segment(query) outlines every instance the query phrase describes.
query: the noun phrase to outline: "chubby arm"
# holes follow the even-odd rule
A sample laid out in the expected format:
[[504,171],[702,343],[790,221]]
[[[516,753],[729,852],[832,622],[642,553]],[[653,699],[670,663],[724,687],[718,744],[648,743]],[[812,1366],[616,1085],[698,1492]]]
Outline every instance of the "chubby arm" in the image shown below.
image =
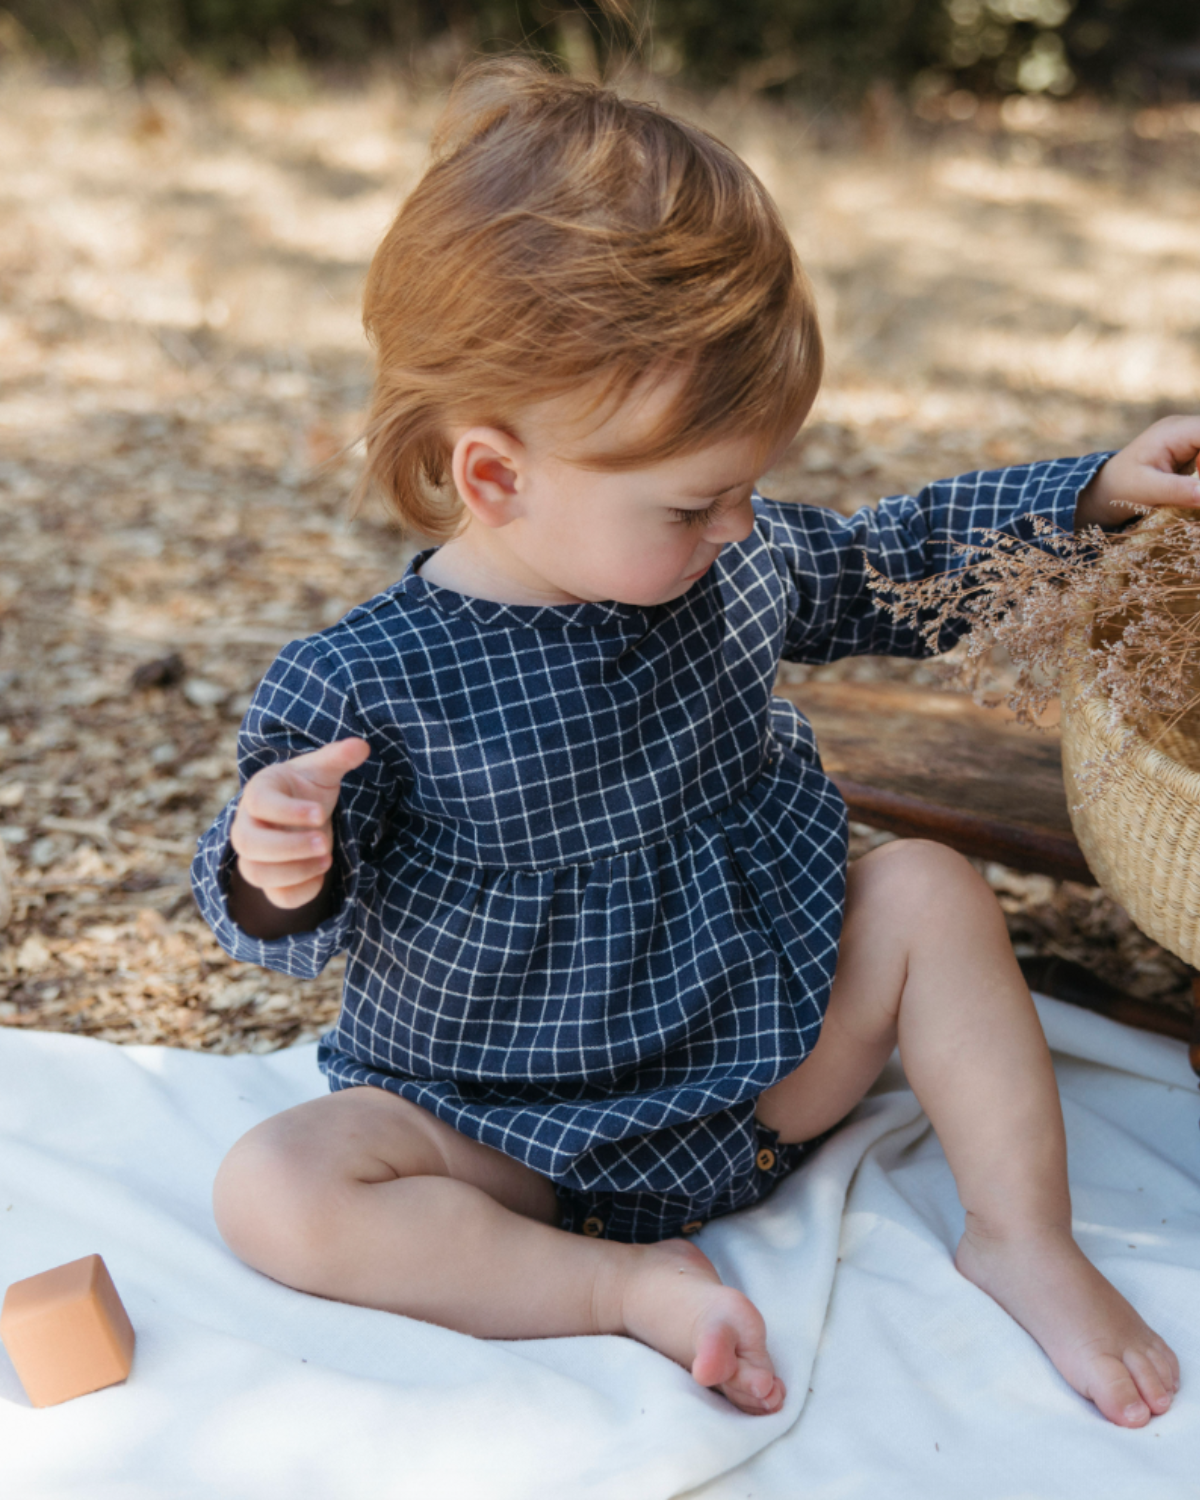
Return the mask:
[[273,663],[252,699],[239,735],[239,768],[244,788],[200,839],[192,870],[192,885],[200,910],[223,948],[234,957],[305,978],[312,978],[348,943],[375,877],[373,860],[393,800],[405,782],[407,764],[401,744],[366,747],[369,725],[359,711],[355,689],[336,649],[318,638],[290,643]]
[[[930,650],[918,627],[894,619],[878,605],[869,583],[873,573],[900,582],[916,582],[962,565],[955,545],[979,540],[981,533],[993,529],[1036,544],[1038,517],[1064,531],[1072,528],[1080,495],[1111,454],[1099,454],[968,474],[930,484],[914,496],[895,495],[846,517],[814,506],[761,501],[756,506],[756,531],[766,545],[785,591],[783,657],[796,662],[821,663],[855,655],[925,656]],[[948,626],[937,646],[948,651],[960,632]]]
[[[785,659],[814,663],[863,654],[922,656],[929,651],[917,627],[896,622],[875,604],[868,582],[872,570],[898,582],[914,582],[962,565],[954,544],[975,542],[985,530],[1000,531],[1036,545],[1035,517],[1066,531],[1091,525],[1118,526],[1131,520],[1139,508],[1167,505],[1185,507],[1200,504],[1195,465],[1200,443],[1200,418],[1172,417],[1155,424],[1117,454],[1102,453],[971,474],[934,482],[915,496],[893,496],[847,517],[813,507],[759,502],[757,527],[773,554],[776,567],[788,587]],[[947,626],[937,646],[948,651],[962,629]]]

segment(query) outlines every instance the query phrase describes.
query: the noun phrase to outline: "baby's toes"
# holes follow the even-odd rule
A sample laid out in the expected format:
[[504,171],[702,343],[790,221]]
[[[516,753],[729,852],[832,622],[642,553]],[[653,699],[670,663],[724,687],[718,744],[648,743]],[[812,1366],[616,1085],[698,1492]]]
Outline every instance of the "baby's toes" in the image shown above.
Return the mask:
[[1095,1357],[1091,1377],[1085,1392],[1105,1417],[1116,1425],[1127,1427],[1140,1427],[1148,1422],[1152,1414],[1151,1409],[1140,1393],[1132,1373],[1120,1359],[1113,1355],[1103,1354]]
[[757,1414],[775,1411],[783,1403],[784,1387],[775,1373],[765,1346],[765,1331],[756,1312],[747,1304],[748,1315],[742,1322],[726,1317],[715,1318],[698,1331],[692,1375],[700,1384],[716,1388],[741,1410]]
[[1147,1351],[1128,1351],[1124,1357],[1124,1363],[1131,1373],[1140,1394],[1153,1413],[1160,1414],[1169,1409],[1172,1399],[1172,1387],[1164,1378]]
[[726,1387],[732,1384],[739,1372],[736,1331],[726,1323],[717,1321],[699,1331],[696,1342],[696,1351],[691,1370],[694,1379],[703,1386],[720,1388],[728,1394]]
[[771,1372],[751,1367],[742,1367],[733,1381],[720,1385],[721,1392],[742,1411],[752,1414],[769,1414],[778,1410],[783,1404],[786,1392],[782,1381]]
[[1145,1352],[1157,1371],[1166,1389],[1173,1394],[1179,1390],[1180,1382],[1180,1372],[1178,1360],[1172,1349],[1155,1334]]

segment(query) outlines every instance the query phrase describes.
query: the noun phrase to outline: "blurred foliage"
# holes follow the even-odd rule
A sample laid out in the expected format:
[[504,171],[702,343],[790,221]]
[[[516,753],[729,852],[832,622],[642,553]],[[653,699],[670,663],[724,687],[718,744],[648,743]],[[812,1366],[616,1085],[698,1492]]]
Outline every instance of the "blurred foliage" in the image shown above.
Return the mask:
[[455,59],[472,50],[525,46],[556,57],[576,72],[607,72],[628,57],[656,73],[708,84],[826,99],[853,99],[881,81],[919,96],[958,89],[984,95],[1015,92],[1066,96],[1080,90],[1141,100],[1188,97],[1200,91],[1200,14],[1195,0],[737,0],[452,0],[9,0],[0,13],[0,46],[30,45],[61,62],[123,69],[132,74],[179,73],[193,60],[228,69],[299,58],[322,65],[361,66],[384,53],[412,63]]

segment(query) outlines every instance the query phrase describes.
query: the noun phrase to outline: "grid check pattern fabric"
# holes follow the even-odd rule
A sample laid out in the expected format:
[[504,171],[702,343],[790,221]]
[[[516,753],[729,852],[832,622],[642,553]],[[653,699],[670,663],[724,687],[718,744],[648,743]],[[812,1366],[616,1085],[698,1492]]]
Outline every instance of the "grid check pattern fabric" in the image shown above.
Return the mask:
[[371,759],[345,779],[334,826],[340,910],[315,931],[268,942],[244,934],[227,911],[232,802],[201,841],[192,873],[198,902],[222,945],[232,956],[310,978],[335,954],[348,950],[342,1012],[318,1053],[332,1089],[371,1083],[414,1101],[457,1129],[518,1159],[570,1192],[657,1193],[711,1203],[754,1174],[754,1099],[807,1056],[820,1030],[837,956],[846,866],[846,808],[821,768],[808,722],[771,692],[780,659],[819,663],[858,653],[921,655],[920,639],[876,608],[866,585],[866,563],[895,579],[915,580],[954,565],[947,543],[992,526],[1031,540],[1034,514],[1070,529],[1077,495],[1107,454],[963,476],[846,516],[755,497],[756,526],[679,599],[650,608],[614,603],[519,607],[466,597],[427,583],[414,564],[401,580],[328,630],[287,646],[263,678],[241,727],[238,764],[243,782],[262,767],[350,735],[370,741]]
[[558,1183],[556,1191],[562,1230],[629,1243],[651,1243],[696,1233],[708,1221],[751,1206],[770,1195],[777,1185],[807,1160],[833,1131],[805,1143],[786,1143],[759,1121],[751,1118],[756,1149],[749,1173],[730,1178],[722,1187],[697,1199],[662,1192],[640,1191],[609,1193],[593,1191],[580,1192]]

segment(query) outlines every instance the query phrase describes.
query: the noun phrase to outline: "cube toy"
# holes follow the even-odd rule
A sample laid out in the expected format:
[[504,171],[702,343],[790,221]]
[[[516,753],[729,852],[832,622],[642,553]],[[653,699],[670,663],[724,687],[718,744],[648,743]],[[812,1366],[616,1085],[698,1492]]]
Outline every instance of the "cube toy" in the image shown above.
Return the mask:
[[135,1333],[102,1258],[94,1254],[14,1283],[8,1289],[0,1315],[0,1337],[34,1407],[56,1404],[125,1380],[131,1367]]

